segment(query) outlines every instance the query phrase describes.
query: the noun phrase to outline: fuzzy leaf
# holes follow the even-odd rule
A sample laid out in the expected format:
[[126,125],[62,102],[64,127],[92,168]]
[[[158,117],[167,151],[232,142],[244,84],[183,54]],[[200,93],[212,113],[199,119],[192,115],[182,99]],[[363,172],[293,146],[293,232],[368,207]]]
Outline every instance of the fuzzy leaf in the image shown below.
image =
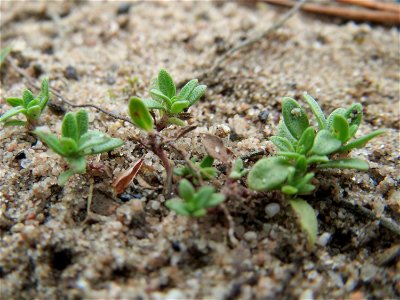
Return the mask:
[[297,144],[297,141],[292,135],[289,131],[285,124],[283,120],[280,120],[280,121],[277,127],[277,132],[278,136],[283,137],[281,138],[286,138],[292,145],[293,146]]
[[349,120],[350,127],[352,125],[354,125],[359,126],[362,120],[363,114],[363,109],[361,104],[357,103],[354,104],[348,108],[344,115],[345,118]]
[[12,117],[20,113],[26,114],[26,110],[25,108],[21,106],[16,106],[18,107],[14,107],[9,110],[0,117],[0,122],[4,122],[5,121],[11,117]]
[[305,156],[301,156],[296,159],[296,163],[295,167],[298,172],[304,173],[306,171],[307,167],[306,157]]
[[88,113],[83,109],[80,109],[76,114],[77,128],[78,132],[78,136],[80,137],[88,131],[89,123]]
[[327,155],[332,153],[338,150],[341,146],[341,141],[335,138],[332,133],[325,129],[318,132],[315,138],[313,148],[312,146],[311,152],[320,155]]
[[66,154],[63,149],[57,137],[49,132],[43,128],[38,128],[34,129],[33,133],[38,136],[41,141],[43,142],[55,152],[60,155],[62,156],[66,156]]
[[368,170],[369,168],[368,162],[364,160],[355,158],[348,158],[350,159],[346,159],[332,160],[328,162],[318,165],[317,168],[329,168],[348,169],[354,169],[364,171]]
[[385,133],[386,131],[385,129],[381,129],[370,133],[364,136],[354,140],[348,143],[340,148],[340,152],[343,152],[348,151],[355,148],[361,148],[365,146],[367,142],[368,142],[375,137],[376,137]]
[[347,111],[343,108],[338,108],[334,110],[329,116],[326,123],[327,124],[326,128],[330,130],[332,129],[334,116],[337,115],[345,116],[346,112]]
[[169,117],[167,121],[169,125],[170,124],[173,124],[179,126],[185,126],[186,124],[186,122],[181,120],[181,119],[174,117]]
[[346,119],[341,115],[335,115],[333,118],[332,127],[334,131],[337,138],[342,142],[346,142],[349,138],[349,125]]
[[212,166],[214,162],[214,158],[212,156],[208,155],[204,157],[200,164],[200,167],[203,168],[210,167]]
[[73,170],[70,169],[66,171],[61,173],[58,178],[58,185],[62,186],[66,185],[65,184],[69,179],[71,177],[77,173]]
[[185,202],[184,204],[181,200],[182,199],[176,198],[171,199],[166,201],[166,206],[170,209],[174,211],[179,215],[186,216],[192,215],[191,214],[186,208]]
[[26,89],[25,91],[24,89],[23,96],[24,106],[27,107],[30,102],[35,98],[33,94],[30,90]]
[[329,160],[330,159],[326,156],[317,155],[314,155],[310,156],[306,159],[307,165],[318,163],[328,162]]
[[210,208],[216,206],[221,203],[225,200],[225,195],[224,195],[220,193],[215,193],[211,195],[211,196],[206,204],[205,208]]
[[81,136],[78,145],[78,151],[85,151],[85,149],[102,144],[109,141],[110,137],[108,137],[105,133],[98,131],[93,131],[91,130]]
[[297,152],[285,152],[281,151],[283,152],[278,152],[278,156],[282,156],[289,159],[297,159],[304,156],[304,155],[296,153]]
[[281,151],[286,152],[294,152],[294,149],[292,145],[288,139],[284,137],[278,136],[274,136],[270,137],[270,139],[275,146]]
[[282,113],[284,122],[289,131],[294,138],[299,139],[303,133],[309,126],[309,121],[307,116],[304,110],[294,99],[288,97],[284,97],[282,104]]
[[217,176],[217,172],[216,168],[212,167],[203,167],[205,168],[201,168],[200,171],[201,174],[203,179],[211,179]]
[[121,139],[115,138],[109,138],[106,142],[87,148],[83,151],[86,155],[95,154],[106,152],[110,151],[123,145],[124,143]]
[[183,110],[189,106],[189,102],[186,100],[179,100],[174,102],[171,107],[170,112],[174,114],[178,114],[182,112]]
[[36,120],[40,117],[41,111],[41,109],[39,105],[37,105],[30,107],[27,111],[27,115],[28,119],[32,120]]
[[165,110],[166,108],[158,101],[151,99],[142,99],[142,101],[147,108],[150,109],[158,109]]
[[16,120],[8,120],[6,121],[5,121],[3,125],[6,127],[11,126],[24,126],[28,123],[26,121]]
[[185,84],[185,85],[181,90],[179,94],[177,95],[177,99],[180,100],[187,100],[189,96],[197,85],[198,85],[198,81],[197,79],[193,79],[191,80]]
[[304,154],[308,153],[312,147],[314,143],[315,135],[316,137],[314,129],[315,128],[309,127],[303,133],[297,145],[296,150],[297,153]]
[[297,179],[290,183],[293,185],[297,188],[299,189],[303,186],[307,184],[311,181],[315,174],[312,172],[311,172]]
[[315,99],[306,93],[304,93],[303,96],[310,107],[313,113],[317,120],[319,127],[320,131],[321,130],[326,128],[326,118],[321,108],[317,102],[316,103]]
[[299,220],[299,222],[303,230],[307,233],[309,240],[310,245],[314,244],[317,236],[318,230],[318,224],[316,214],[313,208],[305,201],[301,199],[294,199],[289,201]]
[[297,188],[290,185],[283,185],[281,189],[282,193],[289,195],[294,195],[294,194],[298,193],[298,189]]
[[17,98],[9,97],[11,98],[6,98],[6,102],[12,106],[15,107],[19,106],[23,106],[24,103],[22,99],[21,98]]
[[160,91],[165,95],[170,98],[171,98],[176,95],[176,88],[172,78],[168,72],[166,70],[162,69],[161,69],[158,76],[158,83]]
[[242,159],[238,158],[235,162],[232,168],[232,170],[229,176],[229,178],[234,179],[239,179],[245,175],[246,175],[247,172],[248,171],[243,168],[243,163]]
[[195,202],[197,210],[198,209],[205,208],[207,204],[207,203],[214,192],[215,191],[214,187],[210,186],[202,186],[197,192],[194,197]]
[[40,102],[39,105],[40,106],[42,111],[43,111],[48,102],[50,96],[49,91],[49,87],[48,78],[44,78],[42,81],[41,85],[41,89],[39,95]]
[[353,138],[357,132],[358,128],[358,125],[350,125],[349,130],[349,139]]
[[259,191],[271,190],[279,187],[288,177],[290,164],[281,158],[273,157],[263,158],[256,162],[250,171],[248,177],[248,184],[250,188],[254,190]]
[[189,100],[191,106],[197,102],[204,94],[206,90],[207,86],[205,85],[198,85],[197,87],[193,89],[193,90],[190,94],[187,100]]
[[75,173],[83,174],[86,173],[86,161],[85,157],[81,156],[83,157],[69,158],[68,160],[69,166],[70,164],[70,169],[74,170]]
[[129,113],[132,120],[135,125],[140,128],[148,132],[152,131],[153,130],[154,122],[152,117],[150,113],[144,103],[140,99],[136,97],[132,97],[130,100],[129,105]]
[[193,197],[195,193],[195,190],[193,186],[188,180],[184,179],[180,181],[179,188],[179,196],[185,200],[188,201],[190,201]]
[[76,142],[73,138],[67,137],[61,137],[59,140],[61,147],[66,155],[67,156],[74,156],[76,155],[78,150],[78,146]]
[[38,100],[40,99],[36,98],[31,101],[29,103],[26,107],[28,109],[34,106],[38,106],[40,101]]
[[315,190],[315,186],[312,184],[305,184],[299,187],[298,188],[298,194],[301,195],[305,195],[309,194]]
[[172,104],[171,99],[162,93],[160,90],[156,89],[151,89],[150,92],[151,96],[153,99],[153,100],[157,101],[165,107],[170,108]]
[[61,127],[62,137],[64,137],[71,138],[78,142],[79,138],[79,135],[77,121],[75,116],[72,112],[68,112],[64,117],[62,123],[62,129]]

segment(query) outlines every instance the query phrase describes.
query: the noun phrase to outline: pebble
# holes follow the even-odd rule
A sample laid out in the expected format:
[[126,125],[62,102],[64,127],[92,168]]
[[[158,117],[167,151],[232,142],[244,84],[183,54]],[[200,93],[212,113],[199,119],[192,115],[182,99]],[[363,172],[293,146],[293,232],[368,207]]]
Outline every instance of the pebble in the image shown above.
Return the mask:
[[253,231],[249,231],[245,233],[244,236],[243,236],[246,241],[251,242],[257,240],[257,233]]
[[324,233],[320,235],[316,243],[319,245],[324,247],[325,246],[328,244],[331,238],[331,233],[328,232],[324,232]]
[[378,267],[374,266],[376,265],[368,264],[367,264],[362,267],[360,276],[361,278],[364,282],[368,282],[375,277],[378,271]]
[[64,72],[64,75],[66,79],[69,79],[78,81],[79,79],[76,69],[72,66],[67,66]]
[[277,203],[269,203],[265,208],[265,212],[268,218],[271,218],[278,214],[280,210],[280,205]]

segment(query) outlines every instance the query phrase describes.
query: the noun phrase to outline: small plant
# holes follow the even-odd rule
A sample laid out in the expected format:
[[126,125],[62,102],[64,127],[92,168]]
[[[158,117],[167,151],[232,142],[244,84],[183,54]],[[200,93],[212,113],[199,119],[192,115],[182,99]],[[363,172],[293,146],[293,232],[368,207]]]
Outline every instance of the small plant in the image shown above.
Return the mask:
[[232,167],[232,169],[230,173],[229,178],[234,179],[239,179],[246,175],[248,172],[248,170],[243,167],[243,163],[242,159],[238,158],[239,159],[236,159]]
[[[132,116],[132,112],[136,112],[139,107],[138,101],[142,102],[147,109],[151,110],[155,109],[160,111],[160,119],[156,125],[158,131],[160,131],[170,124],[181,126],[187,125],[184,120],[188,117],[183,113],[185,109],[196,103],[203,95],[206,89],[206,85],[199,85],[197,79],[190,80],[181,90],[177,95],[176,91],[176,87],[170,74],[166,70],[162,69],[159,72],[158,77],[154,80],[150,90],[151,99],[141,99],[137,97],[131,98],[129,105],[131,117],[133,121],[138,127],[148,131],[151,123],[146,116],[146,121],[140,118],[148,114],[142,113]],[[146,122],[144,127],[141,126]],[[143,111],[142,107],[139,108]]]
[[367,170],[369,166],[366,161],[356,158],[337,158],[337,154],[347,152],[355,148],[361,148],[371,139],[385,132],[384,130],[378,130],[357,139],[353,139],[358,129],[362,119],[362,106],[358,104],[351,105],[348,109],[339,108],[334,111],[326,118],[317,102],[307,94],[303,95],[318,123],[318,129],[312,126],[304,109],[298,102],[291,98],[283,98],[282,113],[283,118],[278,125],[278,135],[270,138],[279,150],[277,156],[260,159],[252,168],[248,176],[248,185],[251,189],[259,191],[278,190],[287,195],[292,207],[299,217],[301,225],[308,235],[311,243],[315,241],[317,233],[317,222],[314,210],[308,203],[296,196],[308,194],[314,191],[315,187],[311,182],[315,174],[309,170],[315,167],[316,169],[329,168]]
[[[49,98],[49,87],[48,80],[47,78],[42,81],[41,85],[41,89],[39,94],[36,98],[29,89],[24,90],[22,98],[7,98],[5,101],[14,107],[0,117],[0,122],[4,122],[4,126],[26,126],[32,128],[36,127],[38,121],[48,102]],[[10,119],[13,117],[20,114],[25,115],[26,121],[15,119]]]
[[58,180],[59,185],[63,186],[67,182],[69,178],[75,174],[84,174],[86,171],[86,156],[110,151],[123,145],[123,141],[117,138],[112,138],[99,131],[88,130],[88,115],[86,111],[82,109],[75,114],[71,112],[67,113],[62,121],[61,136],[60,138],[52,134],[45,129],[41,128],[38,128],[32,132],[35,134],[55,152],[66,159],[70,167],[68,170],[60,174]]
[[[201,162],[196,162],[196,158],[191,158],[192,163],[193,161],[192,168],[186,165],[181,167],[175,168],[174,167],[174,171],[175,175],[181,176],[183,177],[190,178],[194,181],[195,181],[197,176],[201,176],[203,180],[209,180],[216,177],[217,175],[217,170],[216,168],[212,166],[214,162],[214,158],[209,155],[205,156]],[[196,170],[192,169],[196,167]]]
[[188,180],[184,179],[179,183],[179,196],[182,198],[175,198],[171,199],[166,202],[166,206],[180,215],[187,216],[200,217],[206,215],[208,209],[216,206],[224,201],[225,197],[222,193],[215,193],[214,187],[210,186],[203,186],[196,192],[192,184]]

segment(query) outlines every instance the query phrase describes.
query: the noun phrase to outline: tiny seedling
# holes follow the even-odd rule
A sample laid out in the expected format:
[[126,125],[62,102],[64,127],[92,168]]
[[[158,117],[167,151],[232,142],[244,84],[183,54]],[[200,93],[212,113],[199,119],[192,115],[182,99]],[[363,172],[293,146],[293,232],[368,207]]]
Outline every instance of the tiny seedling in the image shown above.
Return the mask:
[[[4,126],[27,126],[31,128],[36,127],[38,121],[48,102],[49,98],[49,87],[48,80],[46,77],[41,84],[41,89],[39,94],[36,98],[29,89],[24,90],[22,98],[7,98],[5,101],[14,107],[0,117],[0,122],[4,122]],[[20,114],[25,115],[26,121],[15,119],[10,119],[13,117]]]
[[205,180],[210,180],[216,177],[217,175],[217,170],[216,168],[212,166],[214,162],[214,158],[208,155],[207,156],[206,155],[200,163],[196,162],[196,158],[195,157],[191,159],[192,163],[193,161],[192,168],[187,165],[180,167],[174,168],[174,171],[175,175],[176,175],[192,179],[195,184],[196,177],[200,176]]
[[239,179],[246,175],[248,172],[248,170],[244,168],[242,159],[238,158],[237,158],[234,163],[232,167],[232,169],[230,173],[229,178],[234,179]]
[[[150,90],[151,99],[141,99],[137,97],[130,98],[129,109],[131,117],[136,126],[149,132],[150,125],[153,126],[152,122],[148,119],[149,113],[145,113],[143,107],[137,103],[141,101],[148,110],[158,110],[160,113],[160,118],[156,125],[158,131],[160,131],[170,124],[174,124],[180,126],[186,126],[184,119],[188,117],[183,112],[198,101],[203,95],[206,89],[206,85],[199,85],[197,79],[190,80],[181,90],[177,95],[176,91],[176,87],[170,74],[166,70],[161,69],[156,79],[154,80]],[[139,110],[138,114],[135,113]]]
[[67,182],[69,178],[75,174],[84,174],[86,171],[86,156],[110,151],[123,145],[123,141],[117,138],[112,138],[99,131],[88,130],[88,115],[86,111],[82,109],[75,114],[71,112],[67,113],[62,121],[61,136],[60,138],[43,128],[37,128],[32,132],[35,134],[55,152],[66,159],[70,167],[68,170],[60,174],[58,181],[59,185],[63,186]]
[[378,130],[359,138],[354,139],[362,119],[362,105],[357,103],[347,108],[339,108],[334,111],[326,118],[317,102],[307,94],[303,95],[317,121],[318,128],[314,128],[310,123],[309,119],[303,107],[295,100],[287,97],[283,99],[282,108],[282,118],[277,129],[279,135],[271,137],[271,140],[279,150],[277,156],[260,159],[252,168],[248,176],[248,185],[251,189],[259,191],[279,190],[289,197],[291,206],[298,216],[302,227],[308,234],[311,244],[315,241],[317,233],[317,223],[315,213],[311,206],[304,200],[297,198],[298,195],[309,194],[315,190],[315,186],[311,182],[315,174],[309,170],[314,167],[318,169],[329,168],[367,170],[369,166],[366,161],[356,158],[346,158],[340,159],[336,158],[336,154],[341,153],[345,154],[352,149],[362,147],[373,138],[384,133],[384,130]]
[[197,193],[192,184],[188,180],[184,179],[179,183],[179,196],[182,198],[175,198],[171,199],[166,202],[166,206],[180,215],[186,216],[201,217],[206,215],[208,209],[216,206],[221,203],[225,200],[225,196],[220,193],[215,193],[214,187],[210,186],[204,186],[198,189]]

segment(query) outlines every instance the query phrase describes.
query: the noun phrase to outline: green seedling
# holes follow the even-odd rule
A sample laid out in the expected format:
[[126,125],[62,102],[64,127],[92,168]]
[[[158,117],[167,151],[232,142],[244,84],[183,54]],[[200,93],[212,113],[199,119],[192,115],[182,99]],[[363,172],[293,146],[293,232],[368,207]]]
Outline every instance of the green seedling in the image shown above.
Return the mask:
[[[14,107],[0,117],[0,122],[4,122],[4,126],[27,126],[31,128],[36,127],[38,121],[48,102],[49,98],[49,87],[48,80],[47,78],[42,81],[41,85],[41,89],[39,95],[35,97],[32,92],[28,89],[24,90],[22,98],[7,98],[6,102]],[[20,114],[25,115],[26,121],[11,118],[15,116]]]
[[84,174],[86,171],[86,156],[110,151],[123,145],[123,141],[117,138],[111,138],[104,133],[99,131],[88,130],[88,115],[86,111],[82,109],[75,114],[71,112],[66,114],[62,122],[61,137],[59,138],[44,128],[38,128],[33,131],[37,136],[55,152],[66,159],[70,168],[66,171],[60,174],[58,178],[58,183],[62,186],[67,182],[69,178],[75,174]]
[[175,175],[182,176],[182,177],[191,178],[194,182],[198,176],[200,176],[205,180],[210,180],[216,177],[217,175],[217,170],[216,168],[212,166],[214,161],[214,158],[208,155],[207,156],[206,155],[200,163],[196,162],[196,158],[191,158],[192,163],[193,161],[192,168],[186,165],[181,167],[175,168],[174,167],[174,171]]
[[248,185],[251,189],[259,191],[279,190],[287,196],[292,207],[298,216],[302,227],[308,234],[310,242],[314,243],[317,232],[317,223],[314,211],[308,203],[296,197],[299,195],[305,195],[313,192],[316,188],[311,182],[315,174],[309,170],[315,168],[319,169],[329,168],[367,170],[369,166],[366,161],[356,158],[335,159],[336,154],[345,153],[355,148],[361,148],[371,139],[384,133],[384,130],[378,130],[359,138],[354,138],[356,134],[362,119],[362,104],[355,104],[346,109],[342,108],[336,109],[326,118],[317,102],[307,94],[303,95],[317,121],[318,127],[313,127],[304,109],[298,102],[291,98],[284,98],[282,105],[282,119],[277,127],[278,135],[271,137],[271,140],[279,150],[277,156],[260,159],[252,168],[248,176]]
[[171,199],[166,202],[166,206],[180,215],[186,216],[201,217],[206,215],[208,209],[216,206],[221,203],[225,200],[225,196],[220,193],[215,193],[214,187],[210,186],[203,186],[196,192],[192,184],[188,180],[184,179],[179,183],[179,196],[182,198],[175,198]]
[[243,168],[243,163],[242,159],[238,158],[234,163],[232,167],[231,174],[230,172],[229,178],[234,179],[239,179],[246,175],[248,172],[248,170]]
[[[196,103],[204,94],[206,89],[206,85],[199,85],[197,79],[190,80],[181,90],[177,95],[176,91],[176,87],[172,78],[166,70],[161,69],[156,79],[154,80],[150,90],[151,99],[142,99],[135,97],[131,98],[129,106],[131,117],[136,126],[147,131],[151,124],[151,122],[147,119],[142,121],[141,117],[149,115],[149,113],[145,113],[143,107],[140,107],[136,102],[141,101],[148,110],[158,110],[160,114],[160,118],[156,125],[158,131],[160,131],[170,124],[174,124],[180,126],[185,126],[186,122],[184,121],[187,116],[183,111]],[[135,115],[136,110],[140,108],[140,114]]]

